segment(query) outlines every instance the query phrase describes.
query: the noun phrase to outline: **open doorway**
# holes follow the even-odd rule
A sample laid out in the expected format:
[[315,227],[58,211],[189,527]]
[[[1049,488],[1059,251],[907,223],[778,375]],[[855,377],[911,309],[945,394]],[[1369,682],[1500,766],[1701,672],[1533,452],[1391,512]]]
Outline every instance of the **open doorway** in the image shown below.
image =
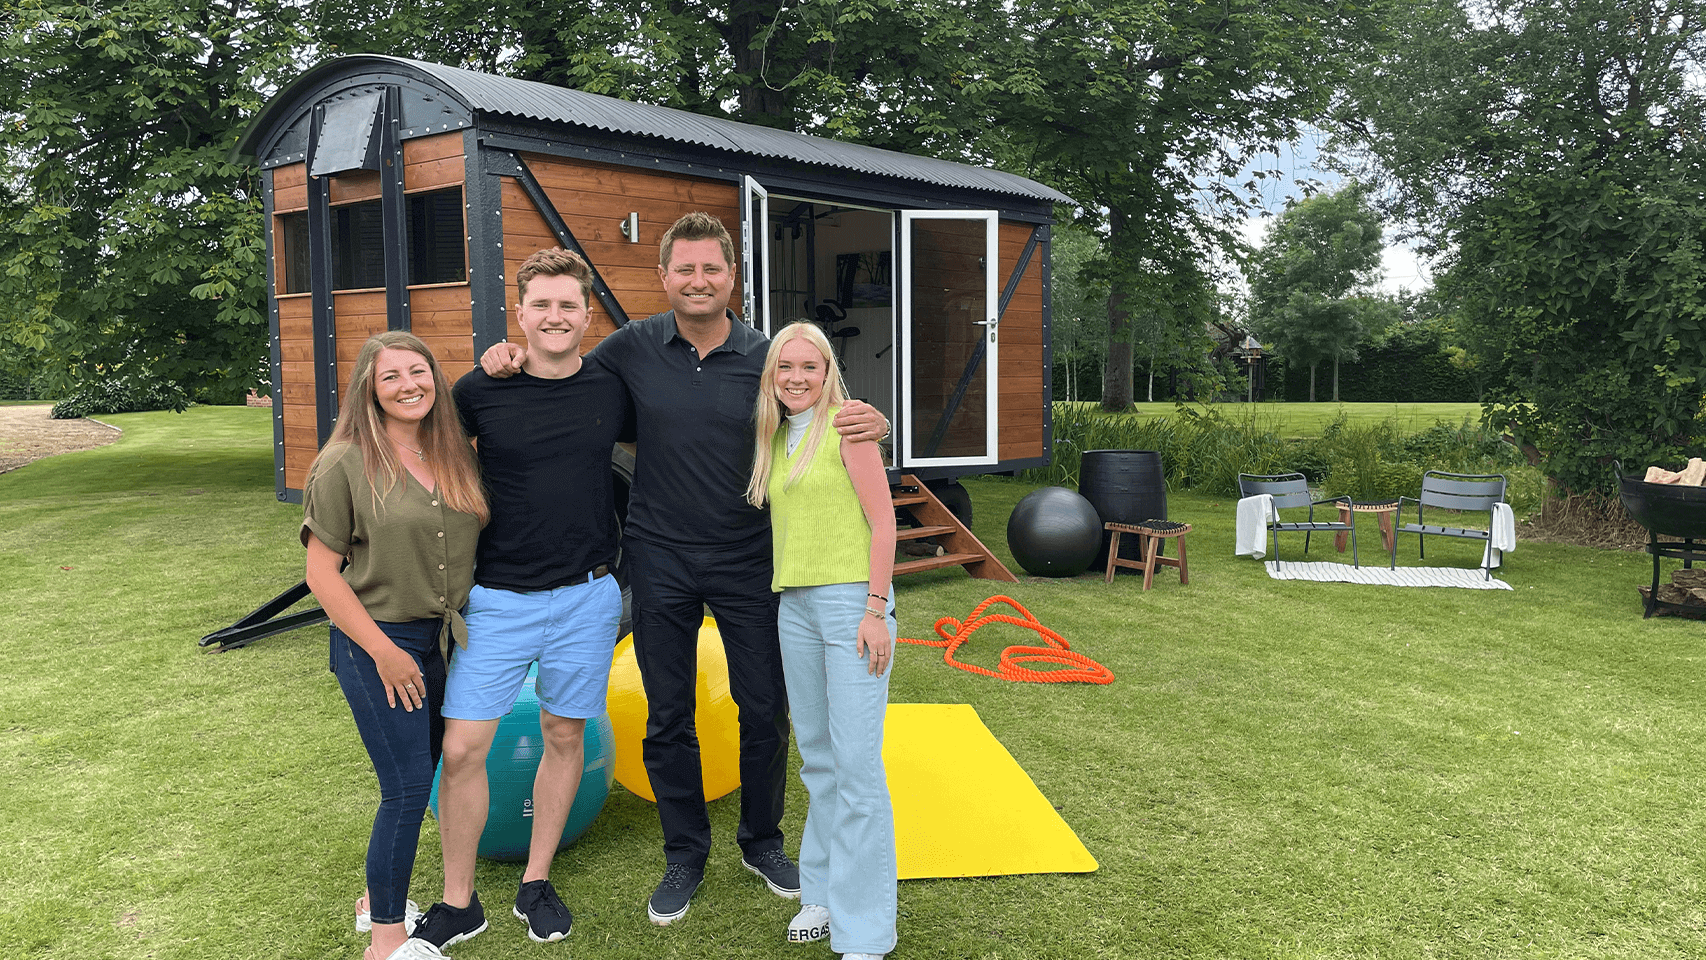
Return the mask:
[[893,420],[897,410],[894,375],[896,290],[894,279],[894,215],[889,212],[772,195],[769,199],[768,317],[772,333],[794,320],[815,320],[832,342],[850,395],[873,404]]

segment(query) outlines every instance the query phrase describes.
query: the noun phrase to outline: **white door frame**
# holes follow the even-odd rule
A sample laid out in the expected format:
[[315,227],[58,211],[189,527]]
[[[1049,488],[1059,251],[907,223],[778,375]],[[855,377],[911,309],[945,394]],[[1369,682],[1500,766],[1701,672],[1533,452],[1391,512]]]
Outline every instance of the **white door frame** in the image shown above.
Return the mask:
[[[742,176],[741,234],[741,277],[743,293],[743,319],[750,325],[767,335],[771,334],[768,296],[766,271],[769,265],[768,191],[750,176]],[[755,226],[753,219],[755,199],[760,221]]]
[[[904,361],[897,373],[901,398],[901,422],[909,427],[901,435],[900,464],[906,467],[984,465],[997,463],[999,459],[998,374],[998,339],[999,307],[997,276],[1000,264],[998,246],[999,210],[900,210],[900,259],[894,275],[899,292],[900,313],[899,322]],[[922,457],[918,448],[926,438],[917,437],[913,428],[913,382],[911,371],[914,354],[913,332],[911,223],[927,219],[981,221],[985,224],[984,319],[971,321],[983,327],[982,345],[984,349],[982,377],[987,393],[984,456]]]

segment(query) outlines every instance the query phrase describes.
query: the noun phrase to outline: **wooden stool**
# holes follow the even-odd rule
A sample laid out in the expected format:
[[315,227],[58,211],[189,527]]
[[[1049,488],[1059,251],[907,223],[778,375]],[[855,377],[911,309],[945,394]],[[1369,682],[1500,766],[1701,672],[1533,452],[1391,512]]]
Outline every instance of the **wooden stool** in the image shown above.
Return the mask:
[[[1191,526],[1187,523],[1158,520],[1147,520],[1137,524],[1105,523],[1104,529],[1111,532],[1105,583],[1112,583],[1116,566],[1144,571],[1143,591],[1151,589],[1155,566],[1173,566],[1179,570],[1181,584],[1188,584],[1188,576],[1185,535],[1190,532]],[[1119,543],[1122,532],[1140,536],[1139,551],[1143,559],[1137,561],[1120,559],[1119,554]],[[1159,556],[1162,540],[1177,539],[1178,559]]]
[[[1353,511],[1359,513],[1372,513],[1376,514],[1383,541],[1383,547],[1390,554],[1393,546],[1393,518],[1398,509],[1398,501],[1394,499],[1368,502],[1354,502],[1348,507],[1342,502],[1337,504],[1340,523],[1351,524]],[[1337,552],[1342,553],[1346,548],[1347,532],[1341,531],[1335,534],[1335,547]]]

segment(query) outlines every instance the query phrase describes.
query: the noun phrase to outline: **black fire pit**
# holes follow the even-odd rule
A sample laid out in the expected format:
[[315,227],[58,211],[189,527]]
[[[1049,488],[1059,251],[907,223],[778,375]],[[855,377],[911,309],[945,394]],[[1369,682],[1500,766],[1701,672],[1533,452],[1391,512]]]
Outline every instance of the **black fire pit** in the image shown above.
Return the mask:
[[[1620,499],[1626,510],[1649,534],[1648,552],[1653,555],[1653,577],[1651,589],[1646,599],[1644,617],[1651,617],[1660,606],[1674,607],[1679,605],[1657,600],[1661,558],[1668,557],[1683,560],[1685,569],[1691,568],[1694,560],[1706,561],[1706,487],[1683,485],[1648,483],[1635,476],[1624,475],[1621,463],[1615,463]],[[1672,538],[1661,542],[1660,537]]]

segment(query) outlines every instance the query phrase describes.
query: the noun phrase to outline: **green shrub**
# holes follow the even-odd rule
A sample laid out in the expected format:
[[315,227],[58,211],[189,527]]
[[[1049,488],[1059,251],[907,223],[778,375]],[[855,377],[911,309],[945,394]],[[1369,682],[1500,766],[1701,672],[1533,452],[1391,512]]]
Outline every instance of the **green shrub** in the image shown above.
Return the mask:
[[190,400],[183,388],[174,381],[150,379],[139,375],[120,375],[85,384],[53,406],[50,416],[55,419],[72,419],[96,415],[145,411],[169,410],[180,413],[189,406]]
[[1262,419],[1258,408],[1238,407],[1248,413],[1230,418],[1218,407],[1176,405],[1171,415],[1105,414],[1090,404],[1055,404],[1053,414],[1054,457],[1051,466],[1021,472],[1024,481],[1078,487],[1082,453],[1088,449],[1158,450],[1168,488],[1236,498],[1238,474],[1302,473],[1324,496],[1348,495],[1361,502],[1417,495],[1425,470],[1473,474],[1504,474],[1511,481],[1507,499],[1519,510],[1539,509],[1544,482],[1513,447],[1492,431],[1467,419],[1457,426],[1441,422],[1414,434],[1405,434],[1395,420],[1356,427],[1342,413],[1316,437],[1290,441]]
[[26,401],[44,399],[43,394],[35,378],[14,373],[10,373],[0,370],[0,401]]

